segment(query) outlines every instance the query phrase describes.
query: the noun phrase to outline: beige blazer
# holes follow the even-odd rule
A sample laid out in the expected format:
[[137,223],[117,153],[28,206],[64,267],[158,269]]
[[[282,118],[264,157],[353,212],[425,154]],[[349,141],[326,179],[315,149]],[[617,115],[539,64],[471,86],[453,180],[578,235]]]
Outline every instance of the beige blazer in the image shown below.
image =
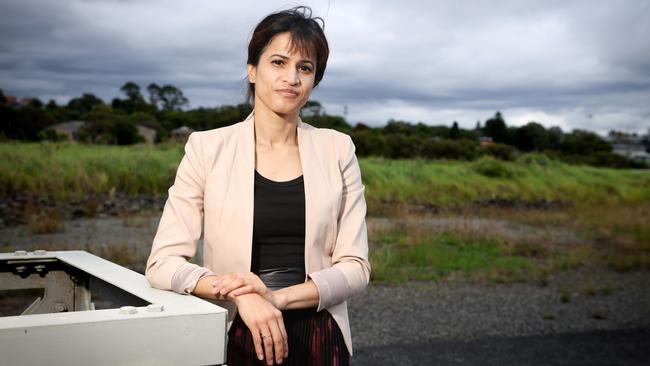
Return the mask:
[[[147,263],[145,275],[153,287],[188,294],[192,292],[201,277],[213,273],[219,274],[250,271],[253,223],[255,152],[254,129],[254,113],[245,120],[230,126],[191,134],[185,147],[185,154],[178,168],[174,183],[169,193]],[[353,143],[348,135],[329,129],[320,129],[300,121],[297,130],[299,149],[304,181],[306,218],[305,235],[305,270],[318,288],[320,297],[318,311],[325,309],[330,312],[342,331],[348,350],[353,354],[346,299],[364,290],[369,281],[370,269],[365,218],[366,206],[362,181]],[[203,256],[204,268],[190,262],[195,257],[198,239],[204,234]],[[217,302],[229,310],[229,328],[238,310],[232,302]]]

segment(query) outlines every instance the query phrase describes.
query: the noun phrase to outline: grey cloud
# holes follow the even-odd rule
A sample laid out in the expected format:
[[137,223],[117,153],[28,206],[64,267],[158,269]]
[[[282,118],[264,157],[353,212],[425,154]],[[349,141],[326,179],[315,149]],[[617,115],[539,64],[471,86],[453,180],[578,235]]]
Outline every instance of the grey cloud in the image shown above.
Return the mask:
[[[343,105],[349,105],[349,120],[379,124],[396,117],[415,121],[450,122],[455,119],[467,124],[489,117],[496,109],[512,112],[513,119],[546,118],[545,124],[559,123],[566,127],[590,127],[606,130],[606,124],[619,125],[632,130],[645,130],[649,124],[650,74],[650,23],[645,19],[650,11],[650,2],[639,0],[615,2],[572,1],[405,1],[398,4],[363,1],[332,2],[310,1],[316,15],[324,17],[332,53],[324,80],[313,94],[330,110],[343,111]],[[249,0],[233,3],[198,1],[72,1],[0,0],[4,16],[0,21],[0,31],[5,35],[0,42],[0,85],[7,94],[70,97],[91,91],[107,101],[119,94],[119,87],[129,79],[144,87],[150,82],[171,83],[180,87],[189,98],[193,107],[242,102],[244,90],[246,43],[253,26],[267,13],[289,6],[281,1],[258,2]]]

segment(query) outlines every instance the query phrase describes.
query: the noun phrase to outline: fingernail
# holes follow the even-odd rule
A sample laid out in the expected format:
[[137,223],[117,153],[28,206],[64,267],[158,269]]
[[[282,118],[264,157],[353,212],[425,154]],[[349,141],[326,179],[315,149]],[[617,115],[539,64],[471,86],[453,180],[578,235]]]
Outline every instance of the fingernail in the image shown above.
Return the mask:
[[260,354],[258,354],[258,358],[259,360],[263,360],[263,356]]
[[234,297],[235,296],[237,296],[241,293],[238,291],[237,291],[233,292]]

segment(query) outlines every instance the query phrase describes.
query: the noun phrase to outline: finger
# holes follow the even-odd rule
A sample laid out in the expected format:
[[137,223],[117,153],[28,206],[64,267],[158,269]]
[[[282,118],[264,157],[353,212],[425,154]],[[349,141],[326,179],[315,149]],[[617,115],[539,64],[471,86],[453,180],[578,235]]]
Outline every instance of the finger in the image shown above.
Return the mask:
[[236,289],[245,285],[244,281],[241,279],[234,279],[232,280],[221,284],[220,294],[224,295]]
[[283,339],[284,349],[284,358],[288,358],[288,349],[289,351],[288,342],[288,336],[285,327],[284,323],[283,318],[279,318],[277,322],[278,322],[278,326],[280,330]]
[[279,326],[279,322],[276,318],[271,321],[269,325],[272,333],[274,350],[275,350],[275,359],[277,363],[281,363],[285,353],[285,343],[284,338]]
[[232,295],[235,296],[243,295],[246,294],[250,293],[254,293],[256,292],[254,287],[251,285],[245,285],[232,291]]
[[273,356],[273,345],[274,341],[273,338],[274,338],[270,330],[268,328],[262,335],[262,342],[264,347],[265,357],[268,365],[272,365],[274,357]]
[[259,330],[255,329],[250,331],[251,332],[253,339],[254,346],[257,357],[260,361],[264,359],[263,347],[262,342],[261,336]]

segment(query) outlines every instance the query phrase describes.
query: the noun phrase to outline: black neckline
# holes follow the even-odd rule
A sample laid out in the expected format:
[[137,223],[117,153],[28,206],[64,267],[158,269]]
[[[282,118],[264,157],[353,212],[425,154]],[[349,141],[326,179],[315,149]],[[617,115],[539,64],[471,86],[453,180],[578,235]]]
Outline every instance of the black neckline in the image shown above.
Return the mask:
[[256,170],[255,171],[255,175],[256,181],[263,183],[269,184],[270,185],[286,187],[287,186],[291,186],[301,184],[303,183],[303,175],[301,175],[295,178],[288,181],[275,181],[267,178],[262,175]]

